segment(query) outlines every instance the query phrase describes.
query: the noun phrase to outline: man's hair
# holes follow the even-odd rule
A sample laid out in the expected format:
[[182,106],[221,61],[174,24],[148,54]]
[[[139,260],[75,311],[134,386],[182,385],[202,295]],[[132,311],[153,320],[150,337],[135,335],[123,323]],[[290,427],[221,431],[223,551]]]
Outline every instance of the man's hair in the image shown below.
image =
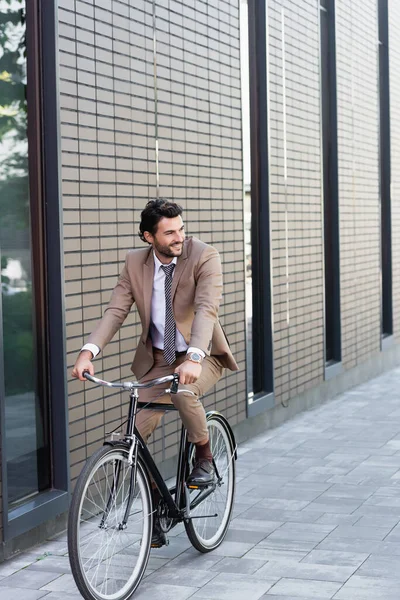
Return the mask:
[[149,201],[141,214],[141,222],[139,228],[139,236],[142,241],[147,242],[144,236],[144,232],[147,231],[153,235],[156,233],[158,224],[161,219],[165,217],[168,218],[174,218],[181,215],[183,211],[182,207],[175,203],[162,198]]

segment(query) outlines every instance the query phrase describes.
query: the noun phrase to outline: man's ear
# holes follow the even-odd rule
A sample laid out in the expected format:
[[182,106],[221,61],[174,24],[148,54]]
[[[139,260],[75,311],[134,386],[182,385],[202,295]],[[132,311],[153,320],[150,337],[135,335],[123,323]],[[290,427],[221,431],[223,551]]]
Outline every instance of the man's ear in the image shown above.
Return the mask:
[[153,237],[151,233],[147,231],[145,231],[144,230],[143,235],[146,241],[150,244],[154,243],[153,242]]

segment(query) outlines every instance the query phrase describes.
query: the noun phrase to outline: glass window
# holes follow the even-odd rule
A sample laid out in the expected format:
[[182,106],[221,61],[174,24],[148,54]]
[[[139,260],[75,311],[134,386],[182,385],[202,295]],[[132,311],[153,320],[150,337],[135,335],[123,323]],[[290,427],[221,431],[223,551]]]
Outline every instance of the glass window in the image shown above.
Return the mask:
[[252,237],[251,184],[250,114],[249,50],[248,31],[248,5],[247,0],[241,0],[240,7],[240,42],[241,64],[241,86],[242,108],[242,128],[243,162],[244,206],[244,230],[245,252],[245,291],[246,347],[247,388],[250,399],[253,395],[253,363],[252,352],[253,344],[252,333],[253,311],[253,290],[252,267]]
[[27,96],[27,72],[25,10],[25,3],[20,0],[0,0],[0,199],[1,321],[0,327],[2,351],[4,382],[0,382],[0,393],[5,406],[5,455],[7,466],[8,505],[12,506],[50,486],[49,453],[47,426],[47,412],[42,393],[38,394],[39,382],[39,368],[44,350],[42,341],[39,345],[35,330],[34,271],[32,263],[32,243],[40,243],[31,239],[29,178],[28,173]]
[[337,149],[337,118],[336,93],[335,27],[335,5],[334,0],[330,0],[320,3],[320,40],[322,129],[322,148],[324,220],[325,300],[325,357],[327,366],[341,361],[340,286],[339,255],[339,215]]
[[391,199],[390,189],[391,173],[391,148],[390,127],[389,46],[388,0],[378,0],[379,32],[379,87],[380,109],[380,187],[381,209],[381,259],[382,313],[381,317],[382,325],[382,337],[393,335],[392,266]]

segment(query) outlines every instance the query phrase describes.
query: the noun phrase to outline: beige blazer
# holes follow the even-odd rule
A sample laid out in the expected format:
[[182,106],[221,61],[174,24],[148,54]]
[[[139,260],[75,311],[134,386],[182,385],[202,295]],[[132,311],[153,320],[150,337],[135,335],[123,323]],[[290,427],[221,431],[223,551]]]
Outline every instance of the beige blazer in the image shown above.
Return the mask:
[[[218,309],[222,294],[222,272],[219,254],[216,249],[191,236],[185,240],[182,255],[178,257],[172,284],[172,298],[173,310],[177,327],[188,345],[201,349],[208,355],[218,356],[223,366],[231,370],[239,370],[232,354],[227,339],[218,319]],[[152,368],[154,360],[151,340],[149,334],[152,292],[154,273],[154,259],[151,247],[129,251],[126,256],[125,265],[121,273],[103,317],[98,323],[87,341],[103,349],[116,333],[129,313],[132,305],[135,301],[142,324],[142,332],[131,368],[137,379],[142,378]]]

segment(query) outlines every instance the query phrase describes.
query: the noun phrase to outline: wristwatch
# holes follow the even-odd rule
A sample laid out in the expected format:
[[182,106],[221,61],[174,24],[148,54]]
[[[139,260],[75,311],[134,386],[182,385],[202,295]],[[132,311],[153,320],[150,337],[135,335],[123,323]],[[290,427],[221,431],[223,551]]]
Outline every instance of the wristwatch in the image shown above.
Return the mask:
[[187,360],[189,360],[196,363],[201,364],[203,360],[203,358],[199,353],[195,352],[192,352],[187,354]]

